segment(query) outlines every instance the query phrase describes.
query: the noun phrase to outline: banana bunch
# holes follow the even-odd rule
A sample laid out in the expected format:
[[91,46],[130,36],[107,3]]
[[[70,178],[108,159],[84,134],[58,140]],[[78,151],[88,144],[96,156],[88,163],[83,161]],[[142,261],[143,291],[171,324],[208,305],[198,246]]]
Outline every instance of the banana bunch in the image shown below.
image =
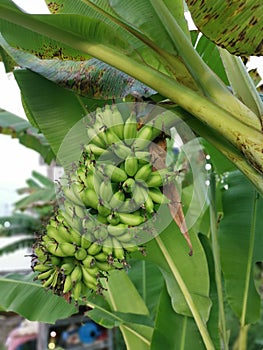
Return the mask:
[[121,113],[116,106],[105,106],[104,110],[97,110],[87,130],[87,142],[83,147],[82,155],[76,166],[62,180],[60,190],[61,205],[46,227],[45,232],[35,244],[34,253],[37,258],[33,268],[38,274],[37,278],[42,281],[44,287],[52,289],[56,294],[67,296],[76,301],[85,296],[90,290],[99,293],[103,291],[100,279],[107,276],[108,272],[113,269],[119,269],[128,265],[126,260],[127,254],[138,250],[143,252],[142,238],[143,232],[151,233],[153,220],[160,206],[169,203],[168,198],[163,194],[162,189],[164,185],[169,179],[171,175],[167,168],[156,170],[149,148],[150,143],[160,134],[160,130],[156,129],[153,124],[143,126],[139,129],[136,114],[132,111],[124,121]]

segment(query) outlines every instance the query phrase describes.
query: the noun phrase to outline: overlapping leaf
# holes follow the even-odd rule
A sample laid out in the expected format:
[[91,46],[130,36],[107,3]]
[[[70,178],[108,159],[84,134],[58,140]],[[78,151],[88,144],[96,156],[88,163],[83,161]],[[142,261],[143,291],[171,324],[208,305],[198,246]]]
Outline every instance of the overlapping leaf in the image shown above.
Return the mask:
[[203,32],[207,37],[218,45],[226,49],[233,54],[238,55],[243,55],[247,56],[252,55],[263,55],[263,44],[262,35],[258,35],[263,31],[263,4],[261,0],[246,1],[240,2],[241,1],[201,0],[186,0],[187,4],[195,23],[201,32]]
[[223,203],[224,217],[220,225],[219,237],[220,241],[222,267],[224,275],[226,291],[229,303],[234,311],[240,318],[242,325],[255,322],[259,319],[260,307],[260,296],[256,290],[253,278],[253,267],[256,262],[263,260],[263,238],[262,234],[263,218],[262,214],[263,208],[263,202],[262,197],[257,197],[250,183],[238,172],[232,172],[228,178],[228,190],[223,193]]
[[57,319],[69,317],[71,315],[77,312],[77,311],[73,304],[68,304],[64,299],[54,295],[51,291],[47,291],[39,284],[33,282],[32,277],[33,275],[28,276],[18,275],[17,274],[3,277],[0,278],[0,306],[6,311],[13,311],[32,321],[37,321],[49,323],[54,323]]

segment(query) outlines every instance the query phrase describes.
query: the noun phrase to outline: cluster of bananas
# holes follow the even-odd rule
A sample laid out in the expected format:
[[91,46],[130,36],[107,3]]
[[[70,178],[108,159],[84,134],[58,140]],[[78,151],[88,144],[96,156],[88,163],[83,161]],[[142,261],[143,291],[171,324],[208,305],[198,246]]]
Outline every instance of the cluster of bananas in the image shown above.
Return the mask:
[[169,203],[167,197],[163,194],[162,189],[170,174],[167,169],[156,169],[153,165],[152,155],[149,151],[149,145],[161,132],[152,125],[146,124],[139,128],[135,112],[131,111],[125,121],[116,106],[106,106],[103,111],[98,109],[87,127],[88,142],[84,145],[80,159],[70,172],[62,179],[59,194],[61,204],[56,214],[49,222],[44,233],[39,239],[34,248],[34,253],[37,258],[33,269],[39,273],[37,278],[43,281],[43,286],[52,289],[56,294],[69,295],[76,301],[90,290],[101,293],[103,289],[100,282],[101,278],[107,276],[108,271],[128,265],[126,260],[127,254],[138,250],[144,252],[142,235],[151,234],[154,224],[154,219],[161,205]]

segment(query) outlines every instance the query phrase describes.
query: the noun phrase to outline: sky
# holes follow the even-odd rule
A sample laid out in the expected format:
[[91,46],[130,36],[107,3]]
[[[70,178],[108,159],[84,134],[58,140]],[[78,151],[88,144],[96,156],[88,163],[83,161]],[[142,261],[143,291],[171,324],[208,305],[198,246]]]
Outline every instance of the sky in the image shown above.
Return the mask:
[[[0,216],[11,214],[13,208],[12,204],[17,200],[21,198],[16,192],[16,188],[24,187],[26,179],[30,178],[32,170],[36,170],[46,175],[47,171],[46,166],[40,165],[40,159],[38,153],[25,147],[21,146],[17,140],[5,135],[0,134],[0,162],[1,166],[0,171]],[[0,108],[4,109],[21,117],[25,118],[25,114],[21,102],[19,89],[12,74],[5,74],[4,66],[0,62]],[[26,250],[21,250],[15,254],[9,254],[4,257],[0,257],[0,270],[7,269],[15,269],[18,265],[21,269],[28,268],[29,264],[28,258],[23,257],[28,253]],[[33,13],[48,13],[48,10],[43,0],[15,0],[16,4],[24,8],[25,11]],[[249,66],[250,69],[257,67],[263,78],[263,57],[253,57]],[[0,239],[0,246],[9,242],[5,239]]]

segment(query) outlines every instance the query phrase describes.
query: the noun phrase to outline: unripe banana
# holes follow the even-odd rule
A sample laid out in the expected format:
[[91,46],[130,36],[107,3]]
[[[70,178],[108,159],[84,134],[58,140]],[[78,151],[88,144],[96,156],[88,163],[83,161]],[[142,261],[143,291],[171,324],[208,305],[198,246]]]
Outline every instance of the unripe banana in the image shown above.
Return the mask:
[[101,252],[99,253],[93,257],[97,260],[95,261],[99,261],[102,262],[107,261],[107,257],[109,257],[105,254],[103,253],[105,252]]
[[75,255],[74,255],[76,259],[81,261],[85,259],[87,256],[87,252],[84,248],[80,247],[79,247],[75,253]]
[[125,161],[125,170],[128,176],[133,176],[137,173],[138,169],[138,161],[136,157],[131,155],[129,157],[128,155]]
[[58,243],[52,242],[48,242],[46,245],[46,247],[47,251],[54,255],[60,257],[62,257],[69,256],[63,252],[65,251],[61,251],[63,250],[58,246]]
[[113,213],[110,214],[107,218],[107,222],[112,225],[115,225],[119,224],[120,219],[118,213],[113,212]]
[[150,188],[149,191],[149,195],[154,202],[160,204],[166,204],[170,203],[170,200],[163,194],[159,188]]
[[138,131],[137,136],[133,144],[133,148],[136,150],[145,150],[145,149],[150,143],[152,139],[153,134],[151,125],[145,125]]
[[120,260],[124,260],[125,258],[125,254],[121,244],[120,243],[117,239],[113,238],[112,237],[113,247],[113,254],[116,259]]
[[96,277],[89,272],[89,269],[88,269],[83,266],[82,267],[82,275],[84,284],[87,285],[90,283],[92,283],[96,285],[97,284],[97,280]]
[[55,226],[47,225],[46,230],[48,238],[49,237],[52,239],[56,240],[56,242],[61,243],[67,241],[67,242],[70,241],[70,238],[68,233],[66,229],[64,228],[66,232],[67,233],[63,233],[63,226],[57,226],[57,228],[53,227]]
[[65,198],[72,204],[82,205],[82,202],[79,196],[76,195],[71,186],[70,187],[66,186],[64,187],[63,188],[63,193]]
[[72,293],[72,296],[75,301],[76,301],[77,303],[80,298],[80,296],[82,288],[82,283],[81,281],[77,281],[79,282],[75,283]]
[[111,211],[108,207],[103,205],[104,204],[99,203],[97,207],[97,208],[99,215],[106,217],[111,213]]
[[121,141],[120,139],[112,129],[111,127],[109,128],[107,128],[106,133],[106,137],[108,146],[112,146],[110,145],[117,143]]
[[95,242],[88,248],[87,252],[88,254],[93,256],[97,254],[102,250],[102,246],[99,244]]
[[34,266],[33,269],[34,271],[41,272],[45,272],[51,269],[52,265],[50,264],[38,264]]
[[137,133],[137,125],[136,114],[133,112],[132,111],[130,115],[127,119],[124,125],[124,127],[123,134],[125,143],[129,146],[132,145],[133,142],[136,137]]
[[106,226],[107,225],[99,226],[98,227],[94,232],[93,234],[96,240],[99,241],[104,241],[108,236],[108,232]]
[[67,275],[64,280],[63,291],[64,294],[69,292],[72,288],[73,286],[72,282],[71,277],[70,275]]
[[146,200],[148,196],[148,189],[146,187],[142,186],[137,183],[136,182],[133,192],[133,198],[137,205],[140,206],[145,203]]
[[69,262],[67,263],[62,264],[60,268],[62,272],[64,275],[68,275],[71,274],[71,273],[73,270],[75,266],[75,265],[72,261],[71,263]]
[[111,184],[109,180],[105,180],[100,184],[99,191],[99,195],[102,200],[107,203],[111,200],[113,193]]
[[145,221],[145,220],[146,219],[141,216],[128,213],[119,213],[120,219],[120,221],[124,224],[126,224],[130,226],[137,226],[141,224]]
[[112,247],[112,241],[110,237],[108,237],[103,243],[102,250],[104,254],[108,256],[111,255],[112,255],[113,248]]
[[152,213],[154,212],[154,204],[152,199],[149,194],[148,196],[147,194],[147,197],[145,201],[144,206],[147,212],[151,214]]
[[101,271],[103,271],[107,272],[113,269],[113,267],[107,262],[101,262],[97,261],[96,264]]
[[130,242],[130,244],[132,244],[134,237],[134,233],[129,230],[127,232],[119,236],[118,237],[119,242],[121,243],[123,247],[126,247],[122,244],[125,243]]
[[60,243],[59,247],[65,255],[66,256],[74,256],[76,250],[76,246],[73,244],[67,242],[64,242]]
[[49,268],[47,271],[41,272],[43,273],[38,274],[37,278],[40,280],[43,280],[48,278],[54,271],[53,267]]
[[115,143],[112,147],[113,152],[121,159],[125,159],[129,156],[131,152],[130,148],[124,145],[124,143],[120,142],[119,143]]
[[53,273],[43,282],[42,286],[45,288],[46,288],[52,285],[52,283],[56,274],[56,271],[53,270]]
[[82,263],[84,266],[89,268],[95,265],[95,261],[94,256],[88,255],[87,256],[83,261],[82,259]]
[[87,127],[87,132],[89,140],[89,142],[91,142],[99,147],[105,148],[106,146],[106,145],[103,139],[101,138],[100,137],[95,129],[91,127],[89,127],[88,129]]
[[73,243],[79,246],[80,244],[81,246],[81,237],[80,233],[76,230],[72,228],[69,229],[70,240],[71,238],[71,243]]
[[86,188],[83,192],[83,197],[82,197],[84,205],[87,207],[94,208],[92,209],[97,209],[98,204],[99,202],[97,194],[95,191],[89,188]]
[[[97,220],[100,224],[101,223],[105,225],[108,223],[107,218],[107,217],[100,215],[97,216]],[[95,227],[97,228],[99,225],[99,224]]]
[[88,234],[86,233],[82,235],[81,238],[81,242],[80,246],[85,249],[89,248],[89,247],[92,243],[91,239],[92,240],[91,234]]
[[82,270],[80,265],[76,265],[72,271],[71,274],[71,279],[73,284],[79,281],[81,281],[82,277]]
[[113,105],[112,108],[112,120],[114,121],[114,125],[111,126],[112,129],[117,135],[120,139],[123,139],[123,136],[124,122],[121,114],[117,107],[118,106]]
[[122,206],[118,208],[118,211],[121,213],[128,213],[133,212],[138,209],[138,206],[133,198],[129,199],[126,199]]
[[110,164],[106,164],[104,168],[104,170],[105,174],[111,178],[111,181],[116,182],[122,182],[126,180],[127,179],[127,175],[125,171],[115,166]]
[[105,151],[105,149],[94,144],[90,143],[89,144],[84,146],[85,151],[89,154],[97,156],[101,156]]
[[140,168],[138,170],[134,177],[136,181],[137,180],[141,180],[146,181],[152,173],[152,164],[149,163],[144,165]]
[[133,191],[135,184],[135,180],[132,178],[128,178],[122,185],[123,190],[127,193],[131,193]]
[[125,233],[126,231],[127,233],[128,226],[127,224],[121,223],[115,226],[111,225],[110,226],[109,224],[107,228],[109,233],[112,236],[119,236]]
[[59,266],[61,263],[61,258],[56,256],[52,256],[48,259],[50,259],[50,263],[55,266]]
[[[109,206],[113,209],[118,209],[123,203],[125,199],[125,195],[124,195],[123,191],[119,190],[120,191],[115,192],[112,197],[109,203]],[[126,182],[128,180],[127,178]]]
[[139,160],[137,161],[141,164],[145,164],[150,162],[151,158],[151,154],[147,151],[135,151],[135,157]]

